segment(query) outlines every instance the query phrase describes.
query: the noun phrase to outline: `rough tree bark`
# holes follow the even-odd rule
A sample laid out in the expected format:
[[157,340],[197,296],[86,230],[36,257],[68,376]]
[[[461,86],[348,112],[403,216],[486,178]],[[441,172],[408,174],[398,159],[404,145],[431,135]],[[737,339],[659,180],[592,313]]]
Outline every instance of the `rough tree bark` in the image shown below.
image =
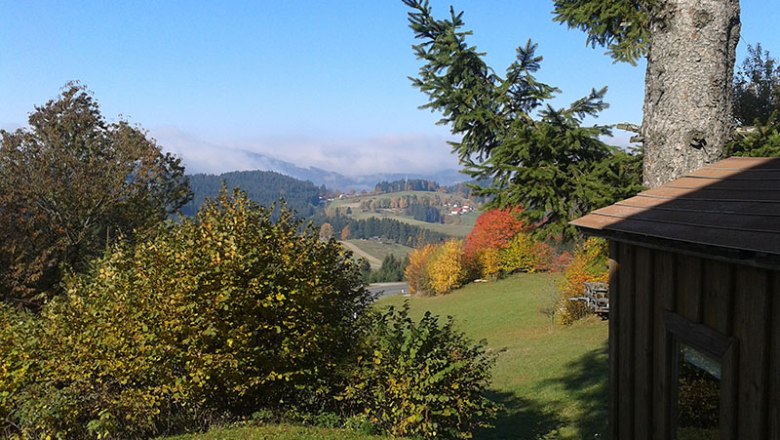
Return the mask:
[[731,110],[732,93],[731,87],[740,27],[739,0],[667,0],[651,21],[651,36],[645,83],[644,118],[641,130],[644,147],[644,184],[650,187],[657,187],[686,173],[722,158],[725,145],[731,135],[734,125]]

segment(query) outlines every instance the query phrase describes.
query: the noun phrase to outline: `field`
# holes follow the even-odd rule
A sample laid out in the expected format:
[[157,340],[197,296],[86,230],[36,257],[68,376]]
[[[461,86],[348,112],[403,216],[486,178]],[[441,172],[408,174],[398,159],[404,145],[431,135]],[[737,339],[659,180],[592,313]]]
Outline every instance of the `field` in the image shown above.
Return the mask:
[[[447,223],[430,223],[418,220],[389,209],[382,209],[377,212],[361,211],[361,203],[370,200],[376,201],[386,199],[408,196],[428,197],[436,193],[417,191],[402,192],[373,195],[356,196],[332,201],[326,209],[327,213],[332,214],[338,209],[345,210],[349,207],[352,213],[351,217],[357,220],[365,219],[373,217],[393,219],[456,237],[463,238],[471,231],[478,216],[479,212],[473,212],[457,216],[447,216]],[[447,194],[442,197],[450,197],[462,204],[466,199],[458,196]]]
[[395,256],[398,260],[402,261],[413,249],[409,247],[394,243],[383,242],[379,240],[371,240],[360,239],[356,240],[349,240],[344,244],[354,253],[355,257],[363,257],[367,259],[373,269],[379,269],[384,258],[391,254]]
[[[607,322],[593,318],[568,327],[552,325],[549,318],[540,311],[553,300],[558,274],[524,274],[494,283],[473,284],[445,296],[412,298],[396,296],[380,300],[376,307],[400,306],[408,299],[413,317],[420,317],[427,310],[442,316],[453,315],[457,326],[476,340],[485,339],[492,349],[501,351],[493,372],[492,397],[506,406],[507,410],[497,421],[495,429],[476,433],[475,439],[584,439],[603,438],[606,432]],[[365,437],[346,431],[310,430],[285,426],[271,426],[239,431],[219,431],[218,436],[190,436],[181,439],[204,440],[220,438],[275,439],[309,438],[367,440],[377,437]]]

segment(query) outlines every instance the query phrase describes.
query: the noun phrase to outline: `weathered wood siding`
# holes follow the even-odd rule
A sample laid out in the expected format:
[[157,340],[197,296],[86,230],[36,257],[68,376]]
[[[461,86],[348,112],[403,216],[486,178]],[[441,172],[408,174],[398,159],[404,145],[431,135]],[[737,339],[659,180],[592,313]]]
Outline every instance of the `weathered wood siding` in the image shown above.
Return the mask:
[[721,417],[720,436],[724,439],[780,439],[780,270],[761,269],[746,265],[612,241],[610,245],[612,279],[610,283],[610,436],[614,439],[668,439],[673,437],[672,367],[673,347],[663,319],[664,312],[672,312],[694,323],[702,325],[734,341],[733,348],[722,358],[724,371],[731,370],[733,375],[724,374],[721,385]]

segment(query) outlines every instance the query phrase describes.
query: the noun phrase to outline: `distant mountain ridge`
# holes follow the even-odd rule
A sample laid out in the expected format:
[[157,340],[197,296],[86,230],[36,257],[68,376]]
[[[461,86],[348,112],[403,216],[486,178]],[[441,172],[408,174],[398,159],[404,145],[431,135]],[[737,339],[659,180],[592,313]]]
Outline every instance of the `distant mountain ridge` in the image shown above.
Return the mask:
[[301,180],[311,182],[318,186],[324,186],[330,190],[347,192],[352,190],[359,191],[372,191],[377,183],[384,181],[391,181],[407,179],[421,179],[434,181],[443,186],[458,184],[470,180],[467,176],[454,169],[442,170],[424,174],[418,173],[379,173],[355,177],[350,177],[334,172],[315,167],[301,167],[292,163],[267,156],[259,153],[247,152],[253,167],[260,171],[272,171]]

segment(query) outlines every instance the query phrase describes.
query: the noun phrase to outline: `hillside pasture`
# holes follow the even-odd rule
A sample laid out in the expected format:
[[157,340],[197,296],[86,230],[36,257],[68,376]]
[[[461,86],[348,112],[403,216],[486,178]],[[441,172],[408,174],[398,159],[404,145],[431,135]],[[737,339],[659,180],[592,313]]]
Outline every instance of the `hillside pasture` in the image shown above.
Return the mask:
[[409,247],[394,243],[378,240],[356,239],[358,240],[349,240],[342,243],[353,252],[355,257],[362,257],[366,258],[373,269],[380,269],[383,259],[392,254],[398,260],[403,261],[406,257],[413,249]]
[[379,209],[375,211],[365,211],[362,206],[369,201],[377,205],[388,202],[392,199],[415,196],[419,198],[438,196],[443,199],[447,199],[462,206],[465,203],[475,204],[467,199],[457,195],[441,193],[420,191],[406,191],[402,192],[365,195],[348,197],[331,201],[326,208],[326,215],[335,215],[337,209],[343,216],[348,207],[351,212],[350,217],[359,220],[371,218],[383,218],[392,219],[463,239],[471,230],[480,212],[472,212],[459,215],[449,215],[449,208],[444,206],[439,207],[445,219],[445,223],[430,223],[414,219],[413,217],[404,213],[402,209]]
[[492,397],[506,406],[508,410],[497,420],[496,429],[477,433],[476,439],[536,439],[547,435],[557,439],[576,439],[593,438],[606,432],[607,322],[596,318],[588,319],[569,327],[554,325],[542,310],[555,301],[559,274],[540,273],[518,275],[498,282],[472,284],[444,296],[428,297],[388,297],[379,301],[377,307],[402,306],[404,301],[409,300],[412,316],[418,319],[428,310],[443,317],[453,315],[457,326],[475,340],[485,339],[490,348],[500,352],[493,374]]

